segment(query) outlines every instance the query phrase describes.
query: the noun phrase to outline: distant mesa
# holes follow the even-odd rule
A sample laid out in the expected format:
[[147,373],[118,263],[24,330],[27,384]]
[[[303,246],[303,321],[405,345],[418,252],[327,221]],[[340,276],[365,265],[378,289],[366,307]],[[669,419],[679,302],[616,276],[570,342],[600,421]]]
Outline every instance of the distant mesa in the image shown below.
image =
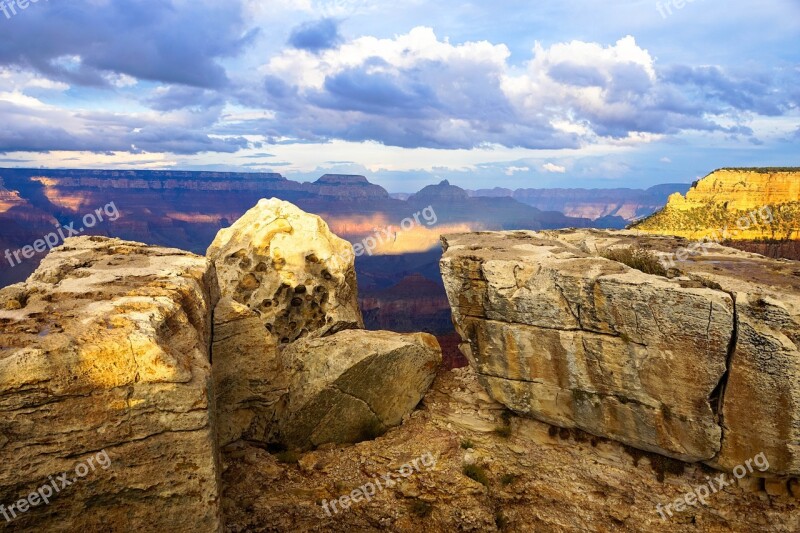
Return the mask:
[[438,184],[427,186],[409,198],[409,201],[448,201],[452,202],[469,199],[469,195],[467,191],[459,187],[450,184],[448,180],[444,180]]
[[359,175],[331,174],[325,174],[314,183],[316,193],[321,196],[334,198],[341,200],[389,199],[389,194],[383,187],[369,182],[365,176]]

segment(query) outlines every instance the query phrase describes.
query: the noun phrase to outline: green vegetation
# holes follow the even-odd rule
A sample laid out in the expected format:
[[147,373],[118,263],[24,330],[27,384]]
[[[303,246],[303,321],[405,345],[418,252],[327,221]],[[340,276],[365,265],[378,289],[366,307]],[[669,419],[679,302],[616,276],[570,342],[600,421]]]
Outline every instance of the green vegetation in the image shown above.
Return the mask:
[[298,463],[300,457],[298,453],[290,450],[278,452],[275,456],[277,461],[281,463],[294,464]]
[[465,450],[469,449],[473,449],[476,447],[475,446],[474,442],[468,439],[461,440],[460,447]]
[[423,518],[428,517],[431,513],[433,509],[433,505],[423,500],[415,499],[411,505],[411,512],[418,517]]
[[512,474],[507,473],[502,476],[501,476],[500,480],[501,484],[505,486],[513,483],[517,480],[518,476],[513,474]]
[[781,172],[800,172],[800,167],[725,167],[715,171],[715,172],[722,171],[730,171],[749,172],[753,172],[763,174]]
[[489,481],[486,471],[481,467],[477,465],[471,465],[465,464],[462,468],[462,473],[466,476],[475,481],[483,485],[488,487]]
[[631,247],[611,249],[602,254],[604,258],[619,262],[644,273],[666,277],[667,271],[661,263],[656,255],[651,251],[631,246]]
[[504,426],[497,426],[492,432],[502,438],[507,439],[512,435],[512,430],[511,426],[506,425]]

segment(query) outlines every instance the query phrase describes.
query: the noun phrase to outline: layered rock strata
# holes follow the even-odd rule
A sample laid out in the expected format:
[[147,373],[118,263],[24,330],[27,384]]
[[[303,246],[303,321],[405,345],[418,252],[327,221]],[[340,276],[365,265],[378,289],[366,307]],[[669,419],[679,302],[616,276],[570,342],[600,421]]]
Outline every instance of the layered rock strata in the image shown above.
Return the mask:
[[800,396],[797,339],[799,285],[793,265],[711,244],[704,255],[676,262],[670,277],[647,274],[603,257],[611,249],[635,246],[651,250],[656,265],[660,256],[671,256],[688,242],[678,238],[641,237],[632,232],[578,231],[554,232],[504,232],[445,236],[441,267],[463,349],[491,396],[518,412],[564,428],[577,428],[642,449],[687,461],[702,461],[729,470],[762,452],[769,458],[771,476],[800,474]]
[[[213,265],[204,258],[184,252],[99,237],[79,237],[50,253],[27,282],[0,290],[0,464],[0,500],[6,511],[15,503],[16,518],[4,525],[11,530],[84,531],[143,530],[152,531],[217,531],[221,528],[215,431],[210,376],[209,346],[211,331],[210,316],[218,295]],[[68,486],[59,481],[49,504],[26,509],[17,502],[60,477],[61,472],[68,472]],[[103,452],[108,462],[88,464]]]
[[671,195],[666,206],[661,210],[644,220],[633,225],[633,229],[655,234],[681,236],[685,238],[739,241],[765,240],[800,240],[800,168],[754,168],[750,169],[723,169],[713,172],[693,185],[685,196],[678,193]]

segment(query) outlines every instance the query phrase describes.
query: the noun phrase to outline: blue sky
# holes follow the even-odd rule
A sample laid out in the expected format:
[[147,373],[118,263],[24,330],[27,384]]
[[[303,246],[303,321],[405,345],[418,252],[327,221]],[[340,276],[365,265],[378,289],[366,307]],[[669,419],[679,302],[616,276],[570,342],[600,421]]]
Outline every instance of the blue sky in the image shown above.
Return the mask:
[[645,187],[662,182],[689,182],[720,166],[800,166],[800,4],[794,0],[606,0],[455,2],[336,0],[160,0],[40,0],[23,10],[6,0],[0,15],[0,165],[19,166],[275,171],[294,179],[311,180],[326,172],[361,173],[393,192],[413,191],[443,178],[464,187]]

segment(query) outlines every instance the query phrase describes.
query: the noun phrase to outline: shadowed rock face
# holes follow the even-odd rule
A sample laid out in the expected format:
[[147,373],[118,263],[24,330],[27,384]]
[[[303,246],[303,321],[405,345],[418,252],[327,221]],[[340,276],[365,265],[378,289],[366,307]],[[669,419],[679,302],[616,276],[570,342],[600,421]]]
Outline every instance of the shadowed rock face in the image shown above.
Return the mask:
[[797,349],[800,285],[789,264],[713,245],[698,260],[678,261],[671,278],[649,275],[602,257],[607,249],[638,245],[666,255],[690,243],[678,238],[640,237],[631,232],[568,231],[465,234],[444,237],[445,252],[441,265],[457,328],[464,341],[462,348],[492,396],[514,410],[562,427],[578,428],[640,448],[687,461],[702,461],[727,470],[762,452],[769,458],[771,474],[794,475],[800,472],[800,385],[800,354]]
[[62,472],[75,472],[76,464],[86,461],[105,449],[112,464],[107,469],[98,467],[54,497],[49,506],[35,508],[17,518],[11,526],[23,530],[102,531],[114,524],[132,530],[215,531],[221,526],[214,419],[209,400],[211,372],[208,349],[211,333],[210,314],[218,295],[213,267],[207,259],[184,252],[99,237],[74,238],[48,255],[29,281],[0,290],[0,464],[0,502],[7,505],[26,496]]

